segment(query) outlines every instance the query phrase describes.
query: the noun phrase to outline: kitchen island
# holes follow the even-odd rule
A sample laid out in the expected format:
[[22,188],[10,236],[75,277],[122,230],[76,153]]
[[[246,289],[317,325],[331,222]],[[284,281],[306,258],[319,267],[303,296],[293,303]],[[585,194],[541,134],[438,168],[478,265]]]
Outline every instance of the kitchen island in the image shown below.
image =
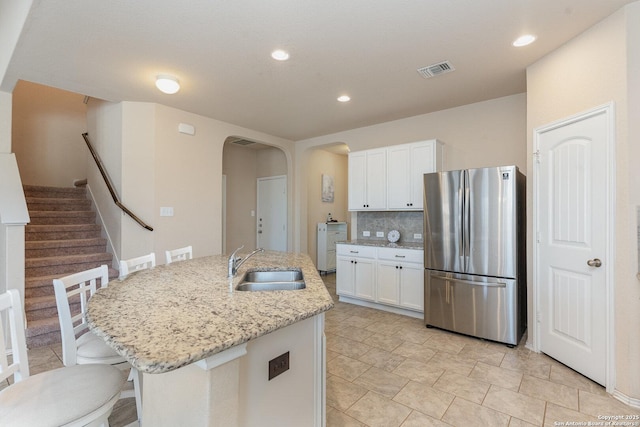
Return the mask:
[[[177,262],[134,273],[122,280],[110,282],[108,287],[99,290],[89,302],[87,317],[91,329],[142,373],[142,407],[144,424],[156,426],[189,425],[207,426],[224,425],[321,425],[324,421],[324,312],[333,307],[333,302],[308,255],[268,251],[248,259],[234,279],[227,279],[227,257],[222,255]],[[235,291],[235,287],[248,269],[301,268],[307,288],[298,290],[254,292]],[[289,351],[289,370],[269,381],[269,361]]]

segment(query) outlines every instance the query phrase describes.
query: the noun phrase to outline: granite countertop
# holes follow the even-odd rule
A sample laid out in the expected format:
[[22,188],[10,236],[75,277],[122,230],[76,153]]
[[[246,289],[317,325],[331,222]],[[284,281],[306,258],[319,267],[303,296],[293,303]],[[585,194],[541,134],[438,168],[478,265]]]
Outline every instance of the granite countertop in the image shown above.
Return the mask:
[[414,249],[415,250],[424,250],[424,244],[421,242],[403,242],[391,243],[386,240],[351,240],[347,241],[336,242],[339,244],[343,244],[365,246],[371,246],[387,248]]
[[[90,328],[140,371],[148,373],[168,372],[331,309],[334,303],[308,255],[268,251],[253,256],[241,266],[236,277],[231,280],[227,278],[227,255],[211,256],[176,262],[131,274],[126,279],[110,281],[107,288],[99,289],[89,302],[87,316]],[[249,268],[292,268],[302,268],[306,289],[283,291],[251,292],[236,291],[235,287]]]

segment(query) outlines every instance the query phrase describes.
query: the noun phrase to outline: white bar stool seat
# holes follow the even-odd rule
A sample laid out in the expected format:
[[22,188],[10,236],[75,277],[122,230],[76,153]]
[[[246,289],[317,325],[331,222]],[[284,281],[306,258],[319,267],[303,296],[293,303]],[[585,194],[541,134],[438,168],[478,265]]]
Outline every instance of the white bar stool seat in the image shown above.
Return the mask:
[[95,418],[100,418],[110,413],[114,405],[120,398],[120,393],[125,381],[119,370],[109,365],[101,364],[89,364],[61,368],[31,376],[0,392],[0,418],[2,425],[15,427],[52,426],[83,426]]
[[[108,426],[108,418],[120,396],[125,381],[120,371],[111,365],[103,364],[90,364],[64,367],[30,377],[25,337],[24,316],[20,296],[17,290],[11,289],[0,296],[0,381],[4,381],[13,376],[14,383],[0,392],[0,425],[16,427],[53,427]],[[12,360],[8,362],[6,341],[11,343]],[[6,330],[10,335],[10,340],[4,340]]]

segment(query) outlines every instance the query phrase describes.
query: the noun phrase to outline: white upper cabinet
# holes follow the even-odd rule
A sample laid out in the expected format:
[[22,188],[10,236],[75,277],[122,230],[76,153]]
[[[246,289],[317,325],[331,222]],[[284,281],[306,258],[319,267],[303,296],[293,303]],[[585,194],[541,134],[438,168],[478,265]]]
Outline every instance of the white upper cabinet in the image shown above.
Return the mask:
[[349,182],[348,188],[349,210],[384,210],[386,206],[386,149],[376,149],[352,153],[349,154],[348,178]]
[[349,210],[423,210],[423,174],[442,170],[442,144],[436,140],[424,141],[387,147],[379,149],[350,153],[349,158]]
[[388,197],[387,208],[394,210],[423,210],[423,174],[441,170],[442,156],[441,144],[436,139],[391,147],[387,149],[388,162],[387,175],[387,191]]

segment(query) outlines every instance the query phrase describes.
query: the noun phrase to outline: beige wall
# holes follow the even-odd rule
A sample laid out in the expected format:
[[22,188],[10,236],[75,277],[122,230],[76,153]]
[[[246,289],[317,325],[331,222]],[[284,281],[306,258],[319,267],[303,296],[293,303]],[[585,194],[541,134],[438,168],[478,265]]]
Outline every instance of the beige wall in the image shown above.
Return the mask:
[[[637,122],[640,97],[638,86],[640,37],[637,29],[640,25],[640,3],[634,3],[619,11],[531,66],[527,70],[528,101],[527,105],[528,117],[527,121],[528,153],[533,153],[533,132],[535,128],[613,101],[615,105],[615,176],[616,184],[615,225],[615,257],[613,261],[615,276],[615,340],[616,390],[635,399],[640,398],[640,333],[640,288],[637,277],[637,248],[635,216],[635,206],[640,205],[639,172],[637,166],[640,133],[636,124],[630,125],[630,120]],[[531,175],[530,173],[528,187],[529,224],[528,229],[533,230]],[[532,244],[529,248],[529,266],[532,261]],[[529,310],[529,324],[532,325],[532,314]],[[532,160],[530,155],[527,164],[532,168]],[[533,269],[529,269],[530,283]],[[631,105],[635,115],[631,115]]]
[[227,178],[226,247],[228,253],[243,245],[250,250],[256,247],[256,216],[251,215],[252,211],[256,213],[257,203],[257,178],[273,176],[287,175],[288,169],[285,152],[279,148],[261,146],[260,150],[252,146],[246,147],[231,143],[225,143],[224,148],[222,169]]
[[257,184],[256,177],[257,159],[255,151],[249,148],[244,148],[235,144],[226,143],[224,147],[222,168],[227,180],[226,245],[227,253],[243,245],[247,248],[256,248],[256,217],[251,215],[251,211],[256,212],[256,198]]
[[[113,103],[91,100],[88,116],[90,134],[120,195],[121,202],[153,228],[151,233],[117,210],[104,192],[98,179],[91,176],[89,183],[99,202],[103,217],[108,217],[108,233],[114,241],[114,252],[118,259],[128,258],[154,251],[160,264],[164,263],[164,251],[191,244],[196,257],[220,253],[222,249],[222,176],[223,146],[227,136],[238,135],[262,141],[282,151],[287,164],[284,168],[276,162],[267,167],[287,171],[287,176],[292,177],[293,142],[194,114],[156,104],[127,102]],[[181,122],[195,126],[195,135],[191,136],[178,133],[178,126]],[[173,207],[173,217],[160,217],[160,207]],[[254,186],[256,168],[252,168]],[[288,241],[296,230],[291,229]],[[290,196],[289,205],[294,204]]]
[[[122,194],[122,109],[122,104],[90,99],[87,111],[87,130],[91,143],[104,166],[117,194]],[[121,224],[124,216],[114,203],[105,183],[90,153],[86,150],[85,155],[87,159],[87,180],[89,189],[105,233],[110,245],[108,250],[115,255],[114,260],[114,267],[120,257],[122,242]]]
[[1,91],[0,92],[0,153],[10,153],[12,149],[11,133],[12,117],[12,102],[13,94]]
[[270,147],[267,148],[256,150],[256,178],[286,175],[287,173],[287,163],[285,154],[281,149]]
[[[318,149],[312,151],[308,160],[307,169],[307,197],[308,227],[307,231],[308,253],[313,261],[317,263],[317,223],[326,221],[329,212],[334,219],[345,222],[350,222],[350,216],[348,212],[347,198],[348,180],[348,156],[335,154],[324,150]],[[323,202],[321,198],[321,174],[328,174],[334,178],[334,202]]]
[[30,185],[39,185],[72,187],[74,179],[86,179],[87,149],[81,135],[87,130],[86,113],[87,107],[83,102],[83,96],[49,87],[23,81],[19,81],[13,93],[13,107],[12,146],[17,158],[23,183]]
[[[299,209],[296,213],[295,220],[301,230],[307,230],[316,224],[307,224],[307,214],[308,201],[305,189],[309,187],[306,171],[309,167],[309,160],[313,149],[340,142],[347,144],[352,152],[367,149],[431,139],[440,139],[444,144],[445,169],[454,169],[515,164],[524,172],[527,166],[526,121],[526,94],[519,94],[427,114],[379,124],[300,141],[296,144],[296,174],[300,182],[296,194]],[[306,253],[309,249],[308,233],[302,232],[296,248]]]

